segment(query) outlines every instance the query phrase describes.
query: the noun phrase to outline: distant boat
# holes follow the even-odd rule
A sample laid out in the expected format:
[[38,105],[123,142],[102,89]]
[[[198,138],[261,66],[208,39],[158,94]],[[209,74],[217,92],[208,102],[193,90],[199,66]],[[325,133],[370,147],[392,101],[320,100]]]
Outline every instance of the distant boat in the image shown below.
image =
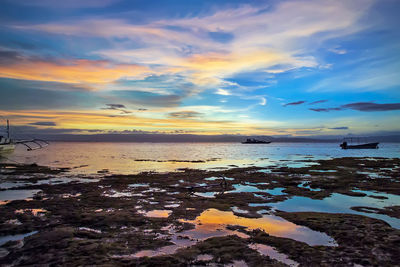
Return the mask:
[[[360,138],[346,138],[348,139],[344,139],[343,143],[339,145],[343,149],[378,149],[378,146],[379,142],[367,143],[360,143]],[[350,140],[351,143],[353,140],[354,139],[358,141],[358,143],[356,144],[350,144],[350,146],[346,140]]]
[[246,141],[241,143],[244,144],[268,144],[272,142],[268,141],[253,139],[246,139]]
[[12,153],[17,145],[20,144],[26,146],[28,151],[39,149],[40,149],[48,145],[48,142],[45,141],[40,139],[22,140],[14,140],[10,138],[10,131],[9,120],[7,120],[6,132],[6,136],[1,136],[0,134],[0,156],[6,154]]

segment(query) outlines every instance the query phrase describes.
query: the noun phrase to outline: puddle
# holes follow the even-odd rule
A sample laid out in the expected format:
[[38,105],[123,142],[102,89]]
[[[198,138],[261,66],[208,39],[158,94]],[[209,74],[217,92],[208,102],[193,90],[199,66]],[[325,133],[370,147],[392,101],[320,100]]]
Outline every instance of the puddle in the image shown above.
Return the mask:
[[317,188],[311,188],[308,181],[304,181],[302,182],[297,186],[301,188],[305,188],[311,191],[322,191],[321,189]]
[[247,210],[243,210],[237,207],[233,207],[231,208],[234,213],[239,213],[246,214],[249,212]]
[[221,193],[222,192],[197,192],[193,195],[209,198],[213,198],[217,195]]
[[282,192],[285,188],[264,189],[260,189],[256,187],[251,185],[235,184],[232,186],[236,189],[229,191],[226,192],[229,193],[237,193],[248,192],[252,193],[261,192],[267,193],[273,195],[284,195],[286,194]]
[[357,171],[357,174],[363,174],[368,176],[373,179],[384,178],[390,178],[390,176],[381,175],[380,173],[371,172],[367,172]]
[[167,204],[169,205],[164,205],[165,208],[176,208],[180,206],[180,204]]
[[289,238],[309,244],[311,246],[317,245],[334,246],[336,245],[335,241],[330,237],[324,233],[314,231],[306,227],[297,225],[277,216],[271,215],[265,215],[261,218],[248,218],[236,216],[230,211],[222,211],[214,209],[209,209],[201,213],[194,221],[180,220],[184,222],[196,224],[196,228],[185,232],[185,235],[192,233],[192,237],[199,239],[203,239],[215,236],[222,236],[230,234],[237,234],[243,238],[243,234],[226,229],[226,225],[239,225],[245,227],[249,230],[260,229],[265,231],[269,234],[275,236]]
[[338,171],[336,170],[309,170],[309,172],[313,172],[326,173],[334,173]]
[[167,218],[173,212],[170,210],[153,210],[149,211],[137,211],[147,217],[163,218]]
[[26,237],[33,235],[37,233],[37,231],[35,231],[28,233],[24,234],[12,235],[4,236],[0,236],[0,246],[1,246],[6,243],[10,241],[15,241],[22,240]]
[[4,191],[0,191],[0,201],[4,202],[16,200],[25,200],[31,198],[36,194],[39,192],[41,192],[41,190],[6,190]]
[[224,177],[210,177],[203,179],[208,181],[223,180],[221,179],[225,178],[225,180],[230,180],[230,181],[234,180],[234,178]]
[[43,185],[48,184],[48,185],[57,184],[78,183],[88,183],[101,181],[98,179],[81,178],[67,177],[62,177],[54,178],[39,180],[35,182],[32,182],[28,180],[33,177],[28,176],[22,183],[22,181],[12,182],[4,182],[0,183],[0,189],[9,189],[27,186]]
[[[230,211],[222,211],[214,209],[208,209],[200,214],[195,220],[187,220],[181,219],[179,222],[195,224],[195,229],[188,230],[181,232],[175,232],[173,228],[169,226],[163,230],[168,230],[171,237],[170,241],[175,244],[152,250],[143,250],[133,254],[125,255],[116,255],[112,257],[125,258],[138,258],[147,256],[150,257],[174,253],[180,248],[188,247],[193,245],[200,241],[213,237],[217,237],[231,235],[236,235],[242,238],[249,238],[247,234],[234,230],[230,230],[228,226],[233,226],[238,225],[246,228],[249,230],[260,229],[266,231],[268,234],[280,237],[285,237],[304,242],[312,246],[317,245],[332,246],[336,246],[336,242],[330,237],[324,233],[315,231],[303,226],[299,226],[274,215],[265,215],[261,218],[247,218],[236,216]],[[155,210],[148,212],[143,212],[148,216],[167,217],[171,211],[163,210]]]
[[394,228],[400,229],[400,219],[394,218],[386,215],[371,213],[360,212],[350,209],[351,207],[358,206],[377,208],[381,209],[388,206],[399,205],[400,201],[400,196],[391,194],[379,193],[375,193],[371,191],[353,190],[356,192],[366,193],[368,195],[378,195],[387,197],[387,199],[377,199],[369,196],[361,197],[355,197],[337,193],[333,193],[332,195],[321,200],[312,199],[305,197],[295,196],[282,202],[274,203],[267,203],[272,207],[276,209],[288,212],[300,212],[305,211],[335,213],[343,213],[358,214],[383,220],[390,224]]
[[136,188],[139,187],[149,187],[149,184],[147,183],[139,183],[135,184],[129,184],[128,187]]
[[287,265],[292,266],[297,266],[300,264],[288,258],[288,256],[284,254],[279,252],[274,248],[270,246],[262,244],[258,244],[254,243],[255,244],[250,244],[249,247],[253,249],[258,251],[259,253],[272,259],[274,259]]
[[103,196],[115,198],[127,197],[131,197],[144,196],[144,195],[140,193],[126,192],[119,192],[115,190],[112,189],[112,190],[103,193]]

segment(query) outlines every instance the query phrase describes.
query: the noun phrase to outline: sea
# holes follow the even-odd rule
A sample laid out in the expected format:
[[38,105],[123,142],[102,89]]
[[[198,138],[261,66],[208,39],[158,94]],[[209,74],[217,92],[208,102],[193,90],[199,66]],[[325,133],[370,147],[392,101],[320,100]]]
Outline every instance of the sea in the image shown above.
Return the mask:
[[396,158],[400,157],[400,143],[381,143],[378,149],[354,150],[342,150],[337,143],[281,143],[259,144],[224,143],[142,143],[94,142],[51,142],[49,146],[39,150],[27,151],[24,146],[18,146],[14,152],[0,159],[0,162],[11,162],[29,164],[35,163],[39,165],[54,167],[66,167],[71,168],[71,173],[90,174],[105,172],[116,174],[134,174],[142,172],[165,172],[178,171],[186,168],[208,170],[217,170],[229,168],[257,166],[261,167],[276,166],[300,167],[308,164],[312,164],[312,160],[336,158],[341,157],[375,157]]

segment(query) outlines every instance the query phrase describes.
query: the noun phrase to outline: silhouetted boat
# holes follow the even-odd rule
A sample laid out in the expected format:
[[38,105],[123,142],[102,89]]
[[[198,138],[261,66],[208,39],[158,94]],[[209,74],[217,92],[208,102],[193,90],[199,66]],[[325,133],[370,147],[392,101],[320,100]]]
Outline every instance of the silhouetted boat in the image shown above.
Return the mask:
[[268,141],[253,139],[246,139],[246,141],[241,143],[244,144],[268,144],[272,142]]
[[45,141],[40,139],[22,140],[14,140],[10,138],[10,131],[9,120],[7,120],[6,133],[6,137],[0,135],[0,156],[1,154],[5,154],[12,153],[14,150],[16,145],[20,144],[26,146],[28,151],[39,149],[40,149],[48,145],[48,142]]
[[[345,138],[342,144],[340,144],[340,147],[343,149],[377,149],[378,147],[379,142],[367,143],[359,143],[360,138],[348,138],[346,139]],[[350,146],[346,140],[349,140],[352,142],[353,140],[354,139],[358,140],[358,144],[350,144]]]

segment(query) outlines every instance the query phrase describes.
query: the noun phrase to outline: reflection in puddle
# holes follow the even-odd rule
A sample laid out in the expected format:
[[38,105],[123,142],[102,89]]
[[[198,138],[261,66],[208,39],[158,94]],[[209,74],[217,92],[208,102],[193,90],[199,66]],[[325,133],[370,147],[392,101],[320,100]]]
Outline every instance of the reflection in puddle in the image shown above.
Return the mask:
[[119,192],[113,189],[108,192],[104,192],[103,195],[104,196],[114,198],[127,197],[131,197],[144,196],[144,195],[140,193],[124,192]]
[[299,212],[304,211],[336,213],[345,213],[358,214],[383,220],[390,224],[392,227],[400,229],[400,219],[394,218],[386,215],[371,213],[360,212],[350,209],[351,207],[358,206],[365,206],[375,208],[382,208],[394,205],[399,205],[400,201],[400,196],[391,194],[377,193],[369,191],[353,190],[355,191],[365,193],[369,195],[375,195],[386,196],[388,199],[377,199],[369,196],[361,197],[357,197],[334,193],[332,195],[321,200],[312,199],[305,197],[295,196],[282,202],[274,203],[269,203],[269,205],[276,209],[288,212]]
[[23,234],[14,235],[2,236],[0,238],[0,246],[1,246],[9,241],[16,241],[24,239],[26,237],[33,235],[37,233],[37,231],[34,231],[29,233]]
[[[247,218],[236,216],[230,211],[221,211],[214,209],[209,209],[205,211],[193,221],[182,220],[182,222],[195,223],[197,227],[193,230],[186,231],[185,234],[192,232],[194,233],[193,238],[202,239],[214,236],[221,236],[229,234],[233,231],[224,228],[228,225],[237,225],[245,227],[249,230],[259,229],[263,230],[269,234],[274,236],[290,238],[302,242],[304,242],[312,246],[315,245],[336,246],[335,241],[330,237],[324,233],[317,232],[303,226],[296,225],[277,216],[271,215],[265,215],[261,218]],[[239,236],[244,235],[240,233]]]
[[210,177],[203,179],[208,181],[223,180],[221,179],[229,180],[234,180],[234,178],[224,177]]
[[237,193],[248,192],[252,193],[257,192],[262,192],[267,193],[273,195],[284,195],[285,193],[281,192],[286,188],[282,188],[264,189],[260,189],[255,186],[249,185],[238,184],[235,184],[232,186],[236,189],[229,191],[226,192],[229,193]]
[[[10,182],[1,182],[0,185],[0,189],[9,189],[27,186],[43,185],[47,184],[51,185],[56,184],[79,183],[85,183],[98,182],[99,180],[100,179],[86,178],[62,177],[45,179],[39,180],[34,182],[30,181],[30,178],[41,178],[39,177],[33,177],[27,176],[29,177],[24,177],[24,181]],[[18,178],[22,178],[21,176]]]
[[147,183],[139,183],[135,184],[129,184],[128,186],[133,188],[142,187],[147,187],[150,185]]
[[220,194],[220,192],[196,192],[194,195],[203,197],[208,198],[213,198],[218,194]]
[[137,211],[147,217],[163,218],[167,218],[173,212],[170,210],[153,210],[149,211]]
[[300,264],[288,258],[288,256],[279,252],[274,248],[270,246],[262,244],[250,244],[249,247],[253,249],[258,251],[261,254],[277,260],[290,266],[297,266]]
[[[336,246],[335,241],[324,233],[317,232],[305,227],[296,225],[279,217],[271,215],[265,215],[261,218],[253,219],[235,216],[232,211],[221,211],[214,209],[208,209],[202,213],[194,220],[181,220],[179,222],[195,224],[195,229],[188,230],[181,232],[175,232],[172,227],[167,227],[171,237],[171,241],[173,245],[162,247],[155,250],[145,250],[129,255],[120,255],[114,257],[135,258],[148,256],[149,257],[175,253],[180,248],[191,246],[200,241],[213,237],[218,237],[230,235],[236,235],[242,238],[249,238],[247,234],[234,230],[229,230],[230,226],[238,225],[247,228],[248,230],[261,229],[274,236],[290,238],[306,243],[312,246],[315,245]],[[153,214],[159,212],[163,215],[165,211],[151,211]],[[281,256],[282,260],[285,257]],[[148,216],[149,211],[146,216]]]
[[316,189],[310,187],[310,185],[308,181],[305,181],[301,182],[298,186],[298,187],[307,189],[311,191],[322,191],[322,190],[318,188],[314,188]]
[[42,190],[7,190],[5,191],[0,191],[0,201],[4,201],[4,202],[8,201],[19,200],[24,200],[30,198],[31,198],[36,194]]

